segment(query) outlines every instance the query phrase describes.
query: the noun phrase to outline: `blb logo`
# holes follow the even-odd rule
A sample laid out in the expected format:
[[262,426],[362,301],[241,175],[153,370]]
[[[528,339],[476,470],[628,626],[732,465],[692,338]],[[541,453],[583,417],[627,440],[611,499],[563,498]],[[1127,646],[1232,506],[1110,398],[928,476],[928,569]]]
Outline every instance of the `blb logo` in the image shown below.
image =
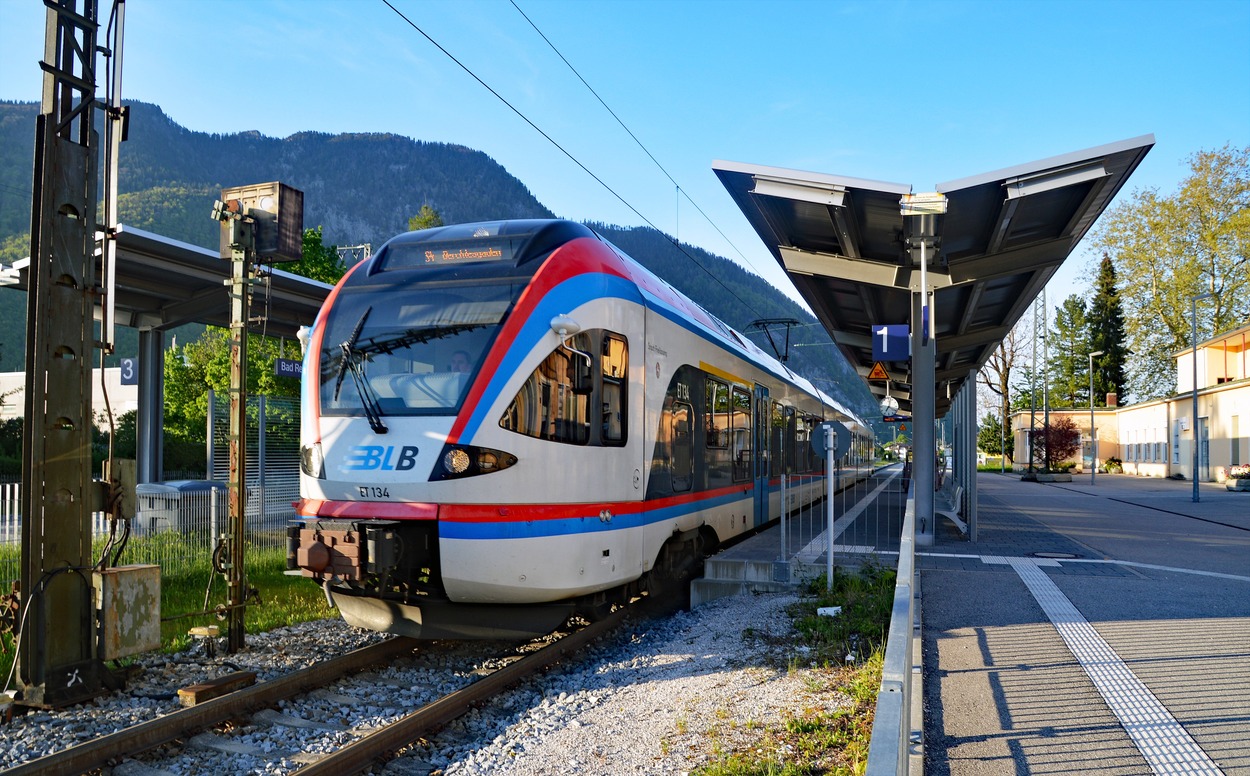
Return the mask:
[[414,446],[355,446],[347,457],[343,471],[405,471],[415,468],[418,447]]

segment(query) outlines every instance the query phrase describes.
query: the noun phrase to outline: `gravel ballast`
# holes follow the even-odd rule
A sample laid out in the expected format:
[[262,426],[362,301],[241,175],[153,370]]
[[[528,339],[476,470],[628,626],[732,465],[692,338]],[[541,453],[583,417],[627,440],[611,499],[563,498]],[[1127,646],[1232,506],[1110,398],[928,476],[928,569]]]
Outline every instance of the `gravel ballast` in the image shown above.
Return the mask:
[[[636,622],[455,722],[432,739],[416,745],[379,771],[389,774],[441,774],[451,776],[486,774],[679,774],[706,763],[717,750],[749,748],[763,726],[778,727],[788,715],[811,709],[831,711],[850,702],[842,693],[828,689],[793,644],[787,606],[798,599],[792,594],[760,594],[730,597],[666,618]],[[349,680],[275,710],[289,719],[264,717],[220,738],[249,747],[253,754],[221,752],[209,741],[171,751],[148,764],[171,773],[285,773],[352,740],[351,729],[378,726],[467,683],[498,649],[480,643],[432,645],[413,659]],[[177,689],[236,669],[257,671],[261,681],[369,643],[380,636],[329,619],[247,637],[248,650],[204,665],[187,655],[144,655],[141,674],[126,689],[73,709],[25,714],[0,727],[0,770],[178,709]],[[295,726],[290,717],[310,721],[309,727]],[[123,766],[116,773],[152,772]]]

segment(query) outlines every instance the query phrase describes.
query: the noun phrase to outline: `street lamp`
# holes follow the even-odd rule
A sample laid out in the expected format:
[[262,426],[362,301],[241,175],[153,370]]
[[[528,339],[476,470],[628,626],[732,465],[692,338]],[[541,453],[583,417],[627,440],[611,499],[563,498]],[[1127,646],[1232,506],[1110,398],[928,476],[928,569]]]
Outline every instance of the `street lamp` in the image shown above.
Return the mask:
[[1095,485],[1095,478],[1097,466],[1096,459],[1096,438],[1094,408],[1094,394],[1093,361],[1093,357],[1104,355],[1105,351],[1096,351],[1088,354],[1089,360],[1089,385],[1090,419],[1091,423],[1090,434],[1091,472],[1091,486]]
[[1197,340],[1196,317],[1196,302],[1201,299],[1211,298],[1212,293],[1205,293],[1191,297],[1191,325],[1192,359],[1192,431],[1193,435],[1192,472],[1193,483],[1192,496],[1192,501],[1196,503],[1200,501],[1198,477],[1199,457],[1198,400]]

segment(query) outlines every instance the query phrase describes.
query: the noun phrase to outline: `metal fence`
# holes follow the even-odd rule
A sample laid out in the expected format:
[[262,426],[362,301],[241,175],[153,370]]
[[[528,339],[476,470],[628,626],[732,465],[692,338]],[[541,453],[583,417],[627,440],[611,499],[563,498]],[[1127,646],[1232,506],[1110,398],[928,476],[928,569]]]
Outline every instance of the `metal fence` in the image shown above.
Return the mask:
[[[296,515],[295,504],[299,497],[299,399],[291,397],[254,397],[248,408],[247,454],[248,490],[247,525],[251,545],[271,549],[285,548],[285,528]],[[230,477],[228,452],[229,406],[228,401],[219,401],[210,391],[209,400],[212,422],[208,454],[208,466],[212,479],[227,483]]]
[[[792,569],[795,576],[809,578],[830,570],[813,566],[823,557],[836,557],[842,565],[854,565],[873,560],[882,552],[892,554],[897,551],[904,507],[906,482],[901,464],[876,469],[866,478],[857,480],[845,472],[835,473],[835,491],[830,501],[823,498],[828,484],[823,474],[791,475],[782,479],[783,499],[793,508],[783,516],[781,558]],[[832,536],[825,530],[832,517]],[[835,555],[826,556],[831,547]]]
[[912,765],[912,714],[915,672],[920,663],[916,650],[914,549],[915,543],[915,499],[903,464],[895,464],[876,469],[869,478],[852,483],[843,475],[838,481],[832,499],[811,498],[827,488],[824,476],[793,476],[783,480],[784,502],[796,507],[784,516],[781,533],[784,573],[792,579],[832,574],[832,566],[855,567],[868,562],[897,563],[897,579],[867,767],[869,776],[903,776]]
[[867,776],[901,776],[911,772],[913,718],[913,695],[919,688],[917,672],[920,656],[918,647],[919,629],[915,614],[915,498],[909,492],[901,534],[895,591],[883,665],[881,687],[878,695],[866,772]]
[[[211,431],[207,454],[211,481],[179,480],[142,484],[137,489],[137,510],[121,563],[147,563],[161,565],[163,575],[175,575],[206,567],[217,535],[224,531],[228,512],[225,483],[228,479],[228,404],[210,398]],[[286,527],[295,514],[294,502],[298,499],[298,399],[291,398],[253,397],[249,404],[247,457],[248,489],[245,523],[249,548],[260,550],[284,550]],[[19,483],[0,484],[0,583],[20,577],[21,507]],[[105,512],[91,515],[91,530],[98,553],[102,549],[111,528]]]

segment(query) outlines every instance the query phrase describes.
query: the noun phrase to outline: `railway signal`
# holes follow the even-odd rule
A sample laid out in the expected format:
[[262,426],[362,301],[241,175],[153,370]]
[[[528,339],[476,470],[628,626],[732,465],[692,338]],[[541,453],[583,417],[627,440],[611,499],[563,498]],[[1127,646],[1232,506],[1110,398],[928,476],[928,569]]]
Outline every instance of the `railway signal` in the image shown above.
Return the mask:
[[214,538],[225,556],[221,568],[227,580],[227,652],[242,651],[245,639],[245,616],[247,601],[255,592],[247,583],[244,563],[247,495],[247,455],[246,432],[248,331],[252,288],[259,281],[253,268],[256,262],[298,261],[302,254],[303,214],[303,192],[277,182],[223,189],[211,216],[220,223],[220,257],[232,261],[232,277],[230,282],[231,316],[231,355],[229,433],[228,527],[226,533]]

